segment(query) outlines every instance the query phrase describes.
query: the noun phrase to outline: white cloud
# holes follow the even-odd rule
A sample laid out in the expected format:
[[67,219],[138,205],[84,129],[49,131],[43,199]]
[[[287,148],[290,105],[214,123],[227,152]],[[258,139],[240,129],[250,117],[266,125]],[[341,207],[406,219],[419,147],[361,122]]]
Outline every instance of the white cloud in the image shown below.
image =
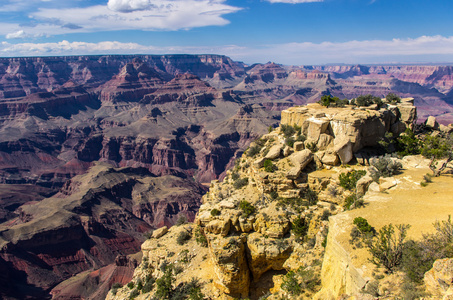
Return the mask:
[[189,54],[210,53],[227,55],[236,60],[244,61],[248,63],[274,61],[279,63],[299,65],[305,64],[344,63],[380,63],[403,62],[440,62],[453,61],[453,37],[433,36],[423,36],[414,39],[373,40],[365,41],[350,41],[339,43],[326,42],[320,43],[297,43],[279,44],[251,47],[243,47],[235,45],[228,45],[215,47],[205,46],[185,47],[177,46],[159,47],[143,45],[135,43],[124,43],[112,41],[93,43],[64,41],[56,43],[20,43],[16,44],[4,42],[0,45],[0,56],[29,56],[62,55],[111,54],[164,54],[185,53]]
[[25,32],[24,30],[20,30],[12,33],[10,33],[6,35],[6,39],[20,39],[24,38],[28,36]]
[[[242,10],[241,8],[224,4],[227,0],[109,0],[108,5],[99,5],[87,7],[53,8],[40,8],[28,13],[31,26],[25,27],[19,24],[5,23],[0,23],[0,33],[4,35],[15,33],[22,30],[29,36],[43,35],[47,36],[71,33],[125,30],[177,30],[208,26],[220,26],[230,23],[222,16]],[[21,5],[19,1],[10,5]],[[31,0],[36,2],[39,0]]]
[[151,0],[109,0],[107,5],[109,9],[114,10],[112,11],[126,12],[130,12],[140,10],[147,10],[151,9],[155,7],[151,2]]
[[325,0],[265,0],[271,3],[285,3],[294,4],[305,3],[318,2],[322,2]]

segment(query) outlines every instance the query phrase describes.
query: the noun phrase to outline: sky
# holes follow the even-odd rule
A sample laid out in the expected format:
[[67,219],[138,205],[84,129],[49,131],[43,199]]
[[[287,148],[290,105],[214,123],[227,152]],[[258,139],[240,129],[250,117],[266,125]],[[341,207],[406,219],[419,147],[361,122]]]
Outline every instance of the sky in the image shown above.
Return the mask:
[[0,57],[119,54],[222,54],[247,64],[273,62],[288,65],[334,64],[453,63],[453,0],[448,0],[0,0]]

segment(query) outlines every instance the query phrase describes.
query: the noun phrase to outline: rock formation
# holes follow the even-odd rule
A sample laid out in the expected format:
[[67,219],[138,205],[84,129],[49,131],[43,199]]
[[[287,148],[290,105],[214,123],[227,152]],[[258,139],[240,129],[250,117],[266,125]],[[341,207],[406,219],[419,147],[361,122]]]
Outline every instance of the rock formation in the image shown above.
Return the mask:
[[[166,229],[142,245],[144,258],[134,275],[133,283],[163,276],[162,264],[169,264],[182,271],[175,274],[175,285],[183,286],[191,275],[203,282],[202,289],[207,296],[219,299],[249,298],[257,299],[264,295],[270,296],[269,300],[293,295],[289,288],[285,285],[291,273],[302,281],[304,292],[300,299],[311,299],[321,287],[321,278],[306,274],[321,274],[320,260],[324,256],[326,242],[328,250],[324,257],[322,284],[324,296],[315,296],[321,299],[329,299],[335,290],[335,298],[343,293],[358,292],[367,283],[360,275],[354,276],[353,265],[348,272],[352,277],[345,277],[343,267],[351,264],[348,254],[340,246],[337,252],[344,251],[344,260],[335,250],[334,231],[342,229],[328,221],[328,216],[343,212],[346,198],[352,193],[339,186],[338,175],[352,170],[339,165],[348,163],[363,147],[374,146],[388,132],[399,134],[415,121],[416,110],[409,101],[396,106],[386,105],[382,109],[349,107],[339,108],[326,108],[316,104],[288,109],[282,112],[282,123],[280,127],[254,142],[221,182],[213,180],[193,224]],[[132,293],[140,295],[140,291],[125,287],[107,295],[107,299],[124,299]],[[364,177],[358,189],[367,194],[371,177]],[[183,231],[192,233],[193,237],[186,245],[178,240]],[[182,252],[190,253],[189,266],[179,260]],[[339,278],[331,287],[326,280],[327,276]],[[327,161],[322,160],[326,152],[334,158]],[[402,119],[402,111],[411,111]],[[204,238],[207,249],[202,247]],[[332,233],[326,234],[333,225]],[[303,280],[312,280],[310,285]],[[149,295],[143,292],[143,299]],[[294,129],[289,132],[288,126]]]

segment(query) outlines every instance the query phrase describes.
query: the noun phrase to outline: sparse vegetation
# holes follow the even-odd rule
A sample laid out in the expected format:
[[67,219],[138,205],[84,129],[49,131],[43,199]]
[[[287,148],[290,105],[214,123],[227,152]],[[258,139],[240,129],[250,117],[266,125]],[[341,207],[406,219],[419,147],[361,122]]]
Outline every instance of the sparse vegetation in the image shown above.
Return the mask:
[[307,142],[305,146],[308,149],[312,152],[315,153],[317,150],[317,144],[314,142]]
[[436,231],[431,234],[424,234],[422,239],[419,241],[408,240],[405,244],[403,255],[403,260],[401,265],[403,270],[411,281],[417,284],[421,283],[424,275],[428,270],[432,268],[434,261],[438,259],[453,257],[453,224],[450,215],[446,221],[436,221],[433,225]]
[[320,280],[319,275],[312,270],[314,269],[301,267],[296,271],[290,271],[284,276],[283,281],[280,287],[290,295],[294,297],[299,295],[303,292],[315,292],[320,284]]
[[111,287],[111,291],[113,295],[116,295],[118,290],[118,289],[122,288],[122,284],[117,282],[118,283],[114,283]]
[[356,225],[361,234],[366,235],[371,234],[371,236],[374,235],[375,231],[375,230],[368,222],[365,218],[360,217],[356,217],[353,221],[353,224]]
[[294,127],[290,125],[282,124],[280,126],[281,133],[282,132],[285,137],[286,138],[290,137],[296,133],[296,131]]
[[402,168],[402,164],[398,160],[385,156],[371,159],[370,162],[371,167],[369,169],[370,175],[374,181],[378,182],[380,177],[389,177],[399,173]]
[[359,196],[355,193],[353,193],[345,198],[345,202],[344,207],[346,210],[362,207],[364,204],[363,198]]
[[[433,176],[436,177],[440,176],[441,172],[446,168],[449,162],[453,160],[453,135],[448,136],[447,138],[443,138],[439,136],[429,135],[425,137],[421,154],[426,157],[431,159],[430,166],[429,166],[433,173]],[[441,163],[438,161],[443,159],[445,160]]]
[[354,104],[358,106],[362,106],[366,107],[371,105],[373,104],[377,104],[378,107],[380,107],[384,104],[383,103],[380,97],[376,97],[371,95],[372,94],[369,94],[365,95],[361,95],[354,99]]
[[308,230],[309,224],[305,219],[305,218],[299,216],[294,219],[294,220],[291,224],[291,229],[295,236],[299,239],[303,239],[306,235]]
[[185,215],[181,214],[178,217],[178,218],[175,224],[176,226],[180,226],[186,224],[187,222],[187,217]]
[[181,230],[177,236],[177,240],[176,240],[178,245],[184,245],[187,241],[191,239],[191,234],[185,230]]
[[343,107],[348,104],[349,104],[349,100],[347,99],[345,99],[341,100],[340,98],[331,96],[332,95],[325,95],[321,97],[321,98],[318,102],[320,105],[328,107]]
[[264,162],[264,170],[267,172],[271,172],[271,173],[275,171],[276,167],[270,159],[266,159]]
[[302,288],[299,283],[296,277],[296,273],[294,271],[290,271],[284,276],[283,281],[281,285],[281,288],[291,295],[294,296],[301,294],[302,290]]
[[239,207],[240,208],[242,212],[242,216],[246,218],[252,214],[256,211],[255,207],[247,201],[245,200],[244,200],[240,202]]
[[318,201],[318,194],[309,187],[301,191],[301,194],[304,199],[307,199],[308,203],[308,205],[315,205]]
[[220,210],[219,210],[215,208],[213,209],[212,209],[210,213],[212,217],[213,216],[217,216],[221,214]]
[[248,185],[248,178],[246,177],[244,178],[240,178],[234,181],[233,186],[235,189],[239,189],[247,185]]
[[133,289],[135,287],[135,283],[132,281],[128,283],[127,286],[129,289]]
[[420,139],[418,139],[414,132],[409,128],[407,128],[404,133],[403,133],[397,138],[396,143],[397,153],[399,156],[416,155],[421,153],[421,149],[422,143]]
[[397,232],[395,232],[395,227],[391,224],[382,227],[375,238],[368,240],[367,245],[368,249],[372,256],[371,261],[377,265],[383,265],[389,273],[394,272],[396,268],[402,263],[403,253],[405,246],[405,239],[407,235],[407,231],[410,227],[410,225],[396,225]]
[[388,95],[387,93],[386,99],[385,97],[387,103],[394,104],[400,103],[401,102],[401,98],[395,94],[393,93],[389,93]]
[[202,231],[201,227],[199,226],[197,226],[194,231],[195,239],[197,243],[198,244],[203,247],[207,247],[208,246],[208,242],[205,236]]
[[366,171],[362,170],[353,170],[346,173],[343,173],[339,175],[340,186],[346,189],[347,190],[352,190],[356,188],[357,182],[358,180],[366,174]]

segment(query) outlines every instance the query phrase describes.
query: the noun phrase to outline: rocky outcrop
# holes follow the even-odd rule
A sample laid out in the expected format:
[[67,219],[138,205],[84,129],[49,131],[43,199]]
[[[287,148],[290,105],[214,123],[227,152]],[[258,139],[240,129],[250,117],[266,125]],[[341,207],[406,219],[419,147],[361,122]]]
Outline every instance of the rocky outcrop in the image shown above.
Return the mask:
[[[317,148],[329,151],[330,155],[336,154],[343,165],[351,161],[354,153],[365,147],[377,147],[380,139],[384,136],[385,132],[390,132],[397,136],[407,128],[412,128],[416,118],[416,108],[407,100],[400,105],[394,106],[390,106],[386,109],[375,110],[375,109],[351,107],[341,108],[332,108],[325,112],[319,104],[311,104],[304,107],[296,107],[283,111],[281,123],[287,125],[295,125],[301,127],[301,132],[307,139],[307,143],[317,144]],[[326,157],[324,161],[328,164],[335,162],[335,158]]]
[[[282,112],[284,121],[290,121],[251,144],[250,148],[236,163],[222,182],[212,181],[209,191],[204,197],[195,220],[196,227],[191,229],[196,240],[204,239],[209,253],[208,260],[212,283],[204,283],[206,296],[222,299],[246,298],[257,299],[263,294],[272,293],[272,298],[287,294],[287,287],[282,289],[280,285],[291,276],[313,272],[321,276],[313,279],[317,287],[320,279],[326,282],[316,299],[335,299],[346,293],[359,295],[369,280],[355,267],[347,249],[336,240],[338,235],[343,234],[341,215],[332,216],[328,222],[325,215],[336,214],[343,210],[347,196],[352,193],[339,186],[339,175],[352,169],[327,166],[330,171],[323,170],[324,164],[319,159],[329,149],[335,149],[334,145],[353,136],[357,142],[362,132],[372,129],[374,124],[381,124],[385,130],[374,133],[382,138],[391,127],[390,121],[399,122],[399,116],[391,117],[391,108],[379,110],[359,110],[353,117],[351,123],[338,125],[337,135],[330,135],[332,128],[331,120],[343,120],[354,111],[350,108],[325,108],[311,104],[307,109],[297,108]],[[148,261],[153,261],[153,265],[160,265],[168,259],[168,254],[156,254],[162,250],[160,239],[167,241],[179,240],[182,229],[171,230],[162,237],[156,234],[155,240],[145,243],[142,248]],[[364,176],[357,188],[357,193],[366,194],[372,179],[368,176]],[[314,267],[311,259],[322,256],[325,252],[322,273],[319,265]],[[127,289],[123,289],[115,295],[109,293],[108,299],[119,299],[127,294]],[[304,135],[308,136],[306,147],[290,142],[299,139]],[[307,298],[315,297],[316,287],[311,290],[304,288]],[[205,282],[209,282],[204,275],[192,274]],[[180,283],[184,278],[175,273],[175,280]],[[321,151],[314,147],[322,138]],[[351,140],[347,140],[351,151],[355,146]],[[160,272],[152,271],[150,276],[161,276]],[[335,187],[336,192],[332,197],[329,187]],[[294,131],[289,130],[290,125],[297,126]],[[332,228],[326,238],[328,227]],[[140,273],[142,278],[147,273]]]
[[433,263],[433,268],[426,273],[425,272],[424,281],[426,288],[427,292],[434,298],[447,300],[453,298],[453,259],[449,258],[437,260]]

